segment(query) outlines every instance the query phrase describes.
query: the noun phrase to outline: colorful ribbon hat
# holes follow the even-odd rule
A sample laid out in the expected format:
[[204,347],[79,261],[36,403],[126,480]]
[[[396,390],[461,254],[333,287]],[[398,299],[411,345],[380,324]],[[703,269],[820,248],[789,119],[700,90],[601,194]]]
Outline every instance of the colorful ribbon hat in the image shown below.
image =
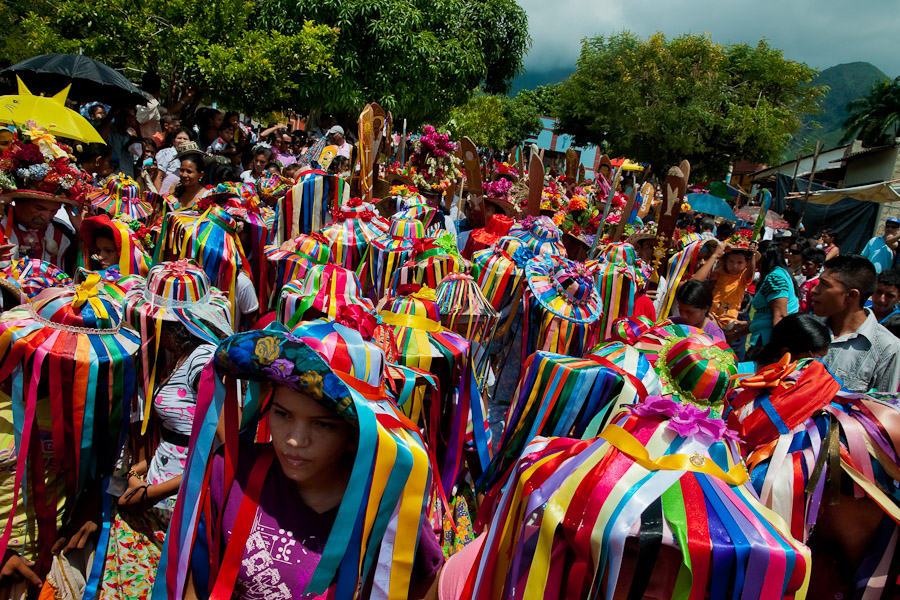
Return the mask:
[[[119,451],[119,433],[129,425],[129,412],[137,392],[139,337],[122,323],[118,306],[98,290],[99,277],[93,276],[80,287],[46,289],[31,303],[0,314],[0,402],[12,408],[8,432],[11,449],[18,458],[14,483],[10,480],[7,529],[0,542],[0,552],[10,548],[37,561],[36,573],[48,572],[59,516],[70,513],[89,480],[95,485],[113,470]],[[47,518],[25,518],[20,509],[20,493],[28,493],[27,506]],[[57,515],[56,495],[63,502]],[[37,525],[37,531],[26,531]]]
[[593,280],[583,264],[553,255],[542,255],[529,260],[524,267],[528,287],[525,293],[525,314],[523,334],[523,360],[534,351],[543,350],[580,357],[596,342],[601,314],[600,301],[595,289]]
[[138,184],[134,179],[120,173],[109,178],[103,188],[88,194],[91,205],[96,211],[104,213],[112,218],[123,217],[129,220],[137,220],[145,223],[153,212],[153,208],[140,191]]
[[[373,302],[361,295],[359,281],[354,272],[332,264],[313,266],[302,280],[295,280],[282,287],[277,309],[277,320],[291,329],[302,321],[315,319],[322,315],[335,319],[366,319],[359,311],[370,313],[371,321],[376,322]],[[374,331],[369,331],[366,323],[360,322],[359,326],[367,331],[370,339]],[[311,310],[316,312],[310,315]]]
[[[86,257],[92,260],[98,252],[98,248],[96,238],[100,232],[105,232],[107,236],[112,238],[119,253],[118,271],[121,276],[134,275],[146,276],[150,266],[150,257],[145,253],[142,245],[134,231],[130,226],[119,220],[112,220],[106,214],[84,219],[81,226],[81,235]],[[95,269],[100,264],[94,264]]]
[[302,233],[308,234],[320,230],[331,222],[333,212],[349,198],[349,184],[339,177],[329,175],[318,168],[303,174],[294,186],[278,202],[277,219],[273,240],[277,245]]
[[561,232],[549,217],[541,216],[537,217],[527,217],[518,223],[510,230],[509,235],[521,240],[536,254],[543,254],[560,257],[566,257],[567,253],[561,239]]
[[348,202],[342,205],[341,210],[334,215],[334,223],[325,228],[321,232],[327,239],[333,255],[333,261],[345,268],[356,270],[362,262],[368,246],[373,240],[388,233],[391,223],[379,216],[374,206],[357,198],[351,198]]
[[611,337],[613,324],[621,315],[631,315],[634,310],[635,294],[644,287],[653,269],[638,258],[634,247],[627,243],[610,243],[601,252],[599,261],[590,268],[596,280],[603,310],[603,316],[601,320],[601,334],[605,340]]
[[302,280],[313,265],[321,265],[331,262],[331,252],[325,238],[320,233],[314,233],[310,235],[301,234],[295,238],[284,242],[281,246],[269,245],[265,246],[265,254],[271,268],[275,268],[275,289],[280,289],[291,281]]
[[393,273],[390,284],[391,294],[395,293],[398,286],[406,284],[417,284],[426,286],[434,289],[447,276],[453,273],[461,273],[469,270],[470,264],[458,253],[455,235],[446,233],[440,237],[436,238],[427,237],[416,241],[410,254],[409,260]]
[[496,310],[502,310],[509,306],[515,296],[521,291],[524,278],[524,270],[519,267],[510,255],[498,247],[482,250],[474,253],[471,259],[474,277],[486,298]]
[[[250,460],[267,459],[259,472],[268,471],[274,457],[238,441],[239,420],[244,430],[254,431],[270,406],[268,390],[274,385],[286,386],[318,401],[351,423],[358,432],[358,442],[351,469],[351,481],[360,482],[349,487],[342,497],[325,549],[312,572],[303,574],[299,584],[303,594],[323,595],[334,583],[338,598],[356,598],[367,580],[383,581],[387,598],[407,596],[412,566],[423,542],[419,536],[425,507],[433,506],[432,467],[418,431],[403,422],[389,403],[371,401],[343,380],[349,375],[338,373],[310,346],[277,323],[267,329],[234,335],[220,344],[214,358],[202,376],[189,457],[156,580],[154,594],[173,599],[181,597],[191,569],[190,561],[180,560],[195,555],[202,565],[213,565],[209,589],[222,590],[230,598],[234,586],[225,579],[228,556],[223,559],[210,551],[208,558],[201,556],[205,548],[226,548],[221,535],[229,524],[210,532],[212,543],[194,545],[201,516],[208,522],[213,518],[207,507],[210,487],[219,485],[224,498],[234,482],[211,479],[209,465],[214,453],[216,423],[225,422],[226,453],[240,464],[251,449]],[[237,380],[247,382],[248,390],[239,414]],[[238,552],[232,564],[240,564],[246,543],[227,544]]]
[[423,224],[419,221],[411,219],[396,219],[392,223],[388,234],[379,237],[372,241],[369,247],[364,269],[365,273],[361,278],[367,289],[373,288],[375,297],[382,297],[389,286],[394,272],[407,262],[411,256],[417,242],[425,243],[426,238]]
[[22,258],[9,266],[6,271],[10,278],[16,281],[25,295],[29,298],[33,298],[47,288],[72,286],[72,278],[53,264],[37,259]]
[[[233,333],[230,321],[231,307],[226,297],[217,289],[211,286],[206,273],[193,262],[186,258],[175,262],[167,262],[154,266],[149,272],[146,283],[135,283],[127,292],[124,304],[124,316],[140,334],[143,349],[142,353],[145,395],[152,398],[157,376],[166,371],[165,354],[160,352],[160,337],[164,321],[181,323],[189,333],[206,343],[215,344],[221,339]],[[145,402],[144,428],[152,402]]]
[[495,214],[490,219],[486,227],[474,230],[470,234],[462,253],[463,256],[471,260],[473,253],[494,246],[499,241],[501,237],[506,236],[516,221],[511,218],[501,214]]

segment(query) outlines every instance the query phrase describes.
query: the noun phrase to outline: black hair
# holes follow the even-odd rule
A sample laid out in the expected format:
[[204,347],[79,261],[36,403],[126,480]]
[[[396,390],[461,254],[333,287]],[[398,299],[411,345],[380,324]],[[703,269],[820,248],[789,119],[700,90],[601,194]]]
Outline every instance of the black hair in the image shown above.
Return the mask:
[[165,136],[162,148],[173,147],[175,143],[174,141],[176,136],[180,133],[184,133],[188,136],[189,140],[194,140],[194,136],[192,130],[186,127],[181,126],[172,131]]
[[265,167],[265,170],[268,170],[274,167],[278,170],[279,174],[281,170],[279,163],[272,161],[273,162],[269,162]]
[[825,262],[824,267],[842,283],[847,289],[855,289],[859,291],[859,306],[862,307],[875,291],[877,276],[875,267],[866,257],[859,255],[840,255]]
[[799,224],[800,220],[800,215],[792,208],[786,208],[782,214],[783,219],[788,223],[790,229],[796,230]]
[[900,290],[900,269],[895,267],[881,272],[877,277],[877,284],[881,284],[889,286],[893,286]]
[[699,230],[702,232],[709,231],[713,231],[715,228],[715,220],[711,217],[705,216],[707,217],[702,217],[699,221]]
[[141,137],[140,141],[142,145],[149,145],[155,152],[157,148],[155,142],[152,138],[148,137]]
[[[183,156],[181,159],[182,165],[185,160],[194,163],[198,171],[203,174],[200,180],[202,186],[207,174],[208,174],[209,168],[202,154],[196,153],[190,153]],[[183,184],[179,181],[175,186],[173,192],[176,197],[180,197],[185,190]]]
[[780,267],[784,268],[786,265],[784,253],[780,245],[776,243],[762,244],[760,248],[760,253],[762,257],[760,261],[760,278],[762,280],[777,268]]
[[728,221],[723,221],[717,228],[717,238],[726,240],[734,234],[735,230],[735,225]]
[[223,163],[217,162],[212,165],[210,174],[211,182],[214,185],[225,182],[240,182],[240,171],[231,163]]
[[141,89],[149,93],[154,94],[159,93],[162,84],[160,76],[156,72],[148,71],[143,74],[142,78]]
[[272,155],[272,151],[270,149],[263,146],[258,146],[254,149],[253,154],[254,157],[264,155],[266,158],[267,162],[271,160]]
[[821,234],[828,234],[832,238],[835,245],[838,245],[838,237],[834,229],[829,227],[825,227],[821,229]]
[[826,261],[827,256],[824,250],[814,247],[807,247],[802,253],[802,261],[809,261],[821,267]]
[[820,319],[809,313],[794,313],[783,318],[773,327],[769,343],[747,357],[755,361],[761,366],[772,364],[780,359],[784,348],[794,356],[804,353],[819,352],[828,348],[831,341],[831,333],[829,329]]
[[801,252],[806,249],[810,246],[810,242],[808,238],[802,236],[798,236],[793,238],[788,245],[788,247],[795,245],[797,245],[801,251]]
[[112,156],[112,146],[106,144],[96,143],[83,143],[75,146],[74,153],[78,164],[81,165],[97,158]]
[[713,305],[713,297],[710,288],[703,282],[691,279],[681,283],[678,287],[675,296],[676,300],[695,308],[708,310]]

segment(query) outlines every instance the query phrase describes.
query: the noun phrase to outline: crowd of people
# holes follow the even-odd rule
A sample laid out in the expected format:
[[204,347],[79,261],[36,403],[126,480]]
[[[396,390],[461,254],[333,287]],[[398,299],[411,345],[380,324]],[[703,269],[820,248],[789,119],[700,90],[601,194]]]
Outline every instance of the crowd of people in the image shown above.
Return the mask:
[[[369,151],[329,118],[302,132],[278,124],[256,133],[233,113],[202,109],[184,127],[178,112],[194,100],[190,88],[173,106],[161,107],[158,78],[142,82],[151,100],[134,111],[92,103],[81,108],[108,142],[104,146],[57,139],[36,124],[0,130],[0,234],[0,437],[2,441],[0,593],[15,598],[594,598],[900,598],[900,267],[895,267],[898,222],[891,220],[861,255],[841,254],[832,231],[780,230],[769,236],[685,211],[676,234],[660,230],[652,209],[621,240],[600,224],[596,246],[579,262],[555,215],[527,208],[528,187],[597,219],[616,185],[599,172],[596,183],[526,175],[505,164],[466,175],[510,180],[508,198],[477,197],[444,185],[418,190],[403,174],[368,163]],[[361,165],[387,182],[379,199]]]

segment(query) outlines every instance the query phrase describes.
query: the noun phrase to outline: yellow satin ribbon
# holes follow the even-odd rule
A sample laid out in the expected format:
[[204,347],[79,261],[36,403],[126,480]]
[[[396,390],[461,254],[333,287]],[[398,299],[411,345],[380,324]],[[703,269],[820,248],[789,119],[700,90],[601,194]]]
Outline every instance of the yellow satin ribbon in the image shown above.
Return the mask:
[[[75,288],[75,295],[72,302],[73,307],[79,308],[89,301],[91,298],[96,297],[101,290],[97,287],[101,280],[100,274],[92,273],[86,279],[83,283]],[[98,303],[94,308],[96,315],[102,319],[108,318],[108,313],[102,303]]]
[[651,459],[648,451],[635,437],[617,425],[610,425],[599,435],[619,450],[630,457],[638,464],[649,471],[664,470],[679,470],[703,473],[717,478],[732,486],[739,486],[744,484],[750,479],[744,464],[737,464],[726,473],[713,461],[698,454],[690,455],[681,454],[665,455],[655,459]]
[[438,333],[444,330],[441,324],[428,318],[411,315],[399,314],[388,311],[380,311],[380,315],[384,323],[391,326],[398,326],[421,330],[431,333]]

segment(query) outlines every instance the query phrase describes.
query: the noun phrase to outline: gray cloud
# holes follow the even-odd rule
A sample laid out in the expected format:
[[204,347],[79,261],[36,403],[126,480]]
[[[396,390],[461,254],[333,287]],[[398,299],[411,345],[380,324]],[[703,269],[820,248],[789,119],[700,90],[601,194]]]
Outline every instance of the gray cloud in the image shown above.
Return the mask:
[[892,77],[900,75],[900,14],[896,0],[759,0],[753,2],[738,2],[724,0],[518,0],[528,13],[530,30],[534,43],[526,61],[526,69],[537,71],[573,65],[580,50],[580,40],[585,37],[629,30],[646,37],[659,30],[670,37],[683,33],[709,33],[714,41],[725,43],[753,43],[766,37],[774,47],[781,48],[788,59],[801,61],[821,69],[841,63],[860,61],[870,62]]

